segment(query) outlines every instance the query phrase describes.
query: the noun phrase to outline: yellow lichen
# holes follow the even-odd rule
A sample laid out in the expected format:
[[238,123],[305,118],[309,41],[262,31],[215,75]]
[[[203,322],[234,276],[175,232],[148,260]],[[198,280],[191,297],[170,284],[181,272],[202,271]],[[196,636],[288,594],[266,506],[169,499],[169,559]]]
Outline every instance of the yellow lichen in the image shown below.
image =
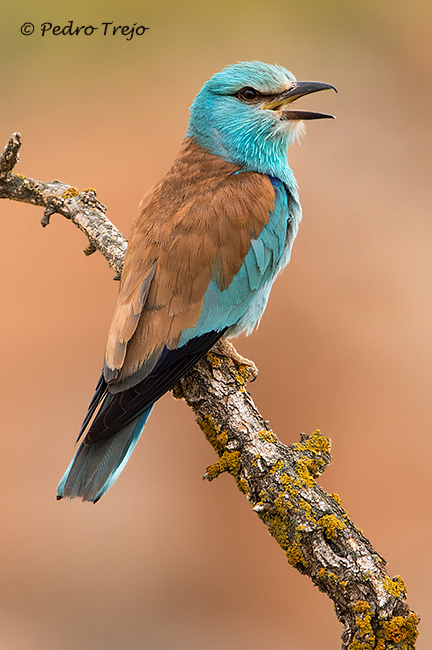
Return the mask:
[[80,193],[78,189],[74,187],[70,187],[62,193],[62,198],[65,200],[78,196]]
[[319,525],[322,529],[326,538],[330,540],[335,540],[337,536],[337,531],[342,530],[346,525],[341,521],[334,515],[325,515],[319,519],[318,522]]
[[280,470],[284,467],[284,463],[282,460],[278,460],[271,468],[270,473],[273,474]]
[[294,542],[290,545],[286,551],[286,556],[289,563],[293,566],[297,568],[303,567],[305,568],[307,567],[307,563],[304,557],[302,552],[298,541],[294,539]]
[[[219,460],[208,467],[206,471],[206,476],[210,482],[218,477],[222,472],[227,472],[233,475],[236,479],[239,490],[245,494],[248,494],[249,490],[247,479],[238,477],[241,465],[240,460],[241,455],[239,451],[228,451],[226,448],[228,440],[228,435],[226,431],[221,431],[221,426],[215,423],[211,415],[206,415],[203,419],[198,418],[197,422],[204,433],[206,438],[215,449],[219,455]],[[181,393],[181,386],[179,391]],[[180,394],[179,397],[184,396]]]
[[329,453],[331,449],[331,443],[329,439],[321,435],[320,429],[316,429],[304,442],[299,443],[295,443],[293,446],[295,450],[299,451],[309,451],[315,454],[319,455],[323,453]]
[[14,174],[12,175],[21,180],[24,180],[26,177],[20,174]]
[[308,458],[304,457],[297,462],[297,466],[296,468],[297,474],[302,481],[307,485],[311,487],[313,486],[315,482],[314,477],[310,470],[312,461]]
[[339,495],[335,493],[328,495],[342,508],[343,508],[341,499]]
[[264,430],[264,429],[258,432],[258,437],[259,435],[260,439],[270,443],[275,443],[276,441],[276,437],[272,430]]
[[198,418],[197,422],[204,433],[206,438],[219,454],[220,455],[224,453],[228,439],[228,435],[226,431],[221,431],[221,427],[215,423],[211,415],[207,415],[202,419]]
[[219,368],[221,365],[221,359],[209,351],[208,353],[207,351],[207,358],[213,368]]
[[256,454],[253,458],[251,462],[252,466],[254,467],[258,467],[258,461],[262,458],[260,454]]
[[270,522],[268,524],[268,529],[270,534],[275,538],[282,549],[287,550],[289,546],[288,525],[286,519],[281,515],[273,515]]
[[276,540],[283,549],[288,550],[290,542],[288,533],[290,528],[290,524],[287,515],[287,506],[285,502],[285,493],[280,493],[274,501],[273,506],[267,515],[266,520],[269,532]]
[[[289,511],[294,508],[290,500],[290,495],[286,492],[280,492],[274,500],[273,505],[269,511],[261,515],[261,519],[267,524],[269,532],[276,540],[285,551],[289,563],[300,571],[307,567],[307,562],[304,557],[301,548],[302,533],[305,529],[304,525],[298,525],[294,532],[292,529],[292,524],[289,517]],[[311,511],[311,507],[305,501],[301,501],[301,506],[306,512],[307,518],[313,518]],[[259,495],[263,502],[267,494],[266,492]]]
[[383,586],[385,590],[391,595],[396,598],[405,598],[407,593],[405,585],[403,580],[401,576],[397,575],[392,579],[389,578],[389,576],[385,576],[383,580]]
[[397,644],[399,650],[415,650],[415,645],[418,634],[417,627],[420,619],[413,611],[405,618],[401,616],[396,616],[387,621],[383,619],[379,619],[379,628],[375,636],[371,623],[372,619],[370,605],[364,601],[359,601],[354,605],[354,609],[358,615],[356,618],[356,638],[348,645],[348,650],[383,650],[387,646],[386,641]]
[[96,192],[95,188],[89,187],[91,188],[87,188],[83,190],[83,193],[92,192],[95,194],[96,194]]
[[401,650],[414,650],[417,637],[418,637],[418,631],[417,627],[420,619],[413,611],[405,618],[401,616],[396,616],[387,621],[381,622],[382,633],[387,641],[388,641],[398,644]]
[[239,365],[234,371],[234,376],[237,382],[243,389],[248,380],[253,374],[253,369],[246,365]]
[[364,601],[357,601],[354,606],[354,610],[358,615],[356,618],[356,636],[348,647],[348,650],[374,650],[376,638],[371,623],[372,618],[371,614],[370,605]]
[[331,444],[329,439],[321,435],[318,429],[304,442],[291,445],[295,452],[302,452],[302,456],[297,463],[297,474],[301,480],[309,486],[312,486],[316,477],[324,471],[328,461],[322,456],[330,454]]
[[304,500],[302,498],[299,503],[300,508],[303,510],[306,517],[310,522],[315,523],[316,523],[316,519],[314,515],[312,513],[312,506]]
[[236,451],[235,452],[225,451],[217,462],[211,465],[207,469],[207,478],[211,481],[219,476],[222,472],[228,472],[236,477],[240,469],[240,452]]
[[280,475],[280,481],[285,488],[287,488],[295,484],[295,480],[286,473],[284,473]]
[[285,494],[282,492],[278,494],[278,495],[274,502],[273,511],[278,513],[284,516],[286,516],[287,512],[284,496],[285,498]]
[[285,472],[280,475],[279,479],[282,484],[287,492],[289,492],[292,497],[298,499],[299,495],[299,491],[303,488],[305,483],[302,479],[291,477]]
[[247,495],[249,491],[248,484],[246,480],[247,479],[242,478],[240,479],[238,479],[237,484],[240,491]]
[[365,601],[357,601],[354,605],[353,607],[354,611],[359,613],[370,612],[370,605]]
[[283,495],[281,492],[275,500],[274,504],[269,513],[269,520],[267,524],[268,526],[269,532],[277,541],[281,547],[285,550],[288,548],[289,543],[288,530],[289,526],[286,515],[286,507],[284,503]]
[[324,582],[333,586],[338,585],[342,586],[344,589],[348,586],[346,581],[340,581],[337,575],[334,573],[325,569],[326,568],[321,568],[318,573],[318,577]]
[[329,571],[327,574],[327,578],[329,581],[331,583],[335,585],[336,584],[339,582],[337,575],[334,573]]

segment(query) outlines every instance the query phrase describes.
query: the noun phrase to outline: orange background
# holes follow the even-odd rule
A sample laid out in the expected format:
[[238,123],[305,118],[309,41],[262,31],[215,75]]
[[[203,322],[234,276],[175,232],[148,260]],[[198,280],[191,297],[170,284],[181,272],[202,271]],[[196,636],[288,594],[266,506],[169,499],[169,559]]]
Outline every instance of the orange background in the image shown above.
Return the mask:
[[[431,147],[431,5],[428,1],[366,0],[243,2],[90,2],[74,2],[26,2],[2,7],[0,34],[2,68],[1,137],[5,145],[13,130],[22,132],[23,144],[17,172],[45,181],[57,178],[81,189],[94,186],[110,217],[127,236],[142,194],[165,173],[179,149],[186,127],[190,103],[204,81],[226,64],[254,58],[286,65],[299,79],[332,82],[340,94],[323,93],[302,101],[302,107],[336,113],[337,121],[312,123],[303,144],[292,149],[289,160],[299,182],[304,218],[289,267],[276,283],[260,329],[249,338],[238,339],[237,348],[256,362],[261,372],[250,392],[283,443],[298,441],[300,431],[319,429],[333,440],[333,462],[320,481],[327,491],[339,493],[351,517],[388,561],[389,575],[401,574],[408,586],[410,606],[422,615],[418,649],[427,650],[432,642],[430,569],[431,503],[430,493],[432,328],[430,155]],[[0,459],[1,536],[0,541],[0,650],[224,649],[335,650],[342,630],[329,600],[287,564],[283,554],[228,475],[208,484],[200,478],[215,456],[185,404],[165,396],[156,407],[125,473],[97,506],[76,501],[55,502],[55,489],[74,452],[74,441],[99,374],[118,285],[100,254],[84,257],[85,236],[58,215],[44,231],[39,225],[42,209],[4,201],[0,204],[2,229],[1,337],[2,453]],[[72,18],[75,24],[143,24],[151,30],[129,42],[121,36],[40,36],[40,23],[47,21],[64,26]],[[31,20],[37,27],[33,36],[20,35],[20,25]]]

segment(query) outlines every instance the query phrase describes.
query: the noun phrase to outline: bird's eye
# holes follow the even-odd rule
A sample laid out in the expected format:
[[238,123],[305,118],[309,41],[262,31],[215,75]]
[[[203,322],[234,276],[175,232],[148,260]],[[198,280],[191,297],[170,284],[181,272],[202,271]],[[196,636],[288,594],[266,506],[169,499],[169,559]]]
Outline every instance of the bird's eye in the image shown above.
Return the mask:
[[241,100],[248,102],[250,102],[254,100],[258,97],[259,93],[254,88],[250,87],[246,87],[242,89],[237,93],[237,97]]

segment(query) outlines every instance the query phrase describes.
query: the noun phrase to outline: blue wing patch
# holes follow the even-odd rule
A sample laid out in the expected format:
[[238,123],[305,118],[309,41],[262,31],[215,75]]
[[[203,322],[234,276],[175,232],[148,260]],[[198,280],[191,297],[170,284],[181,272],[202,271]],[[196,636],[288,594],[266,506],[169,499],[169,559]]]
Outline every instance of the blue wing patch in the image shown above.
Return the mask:
[[243,331],[250,333],[259,322],[266,305],[272,284],[279,272],[289,260],[292,245],[300,218],[300,210],[297,203],[291,196],[284,183],[275,177],[269,177],[275,190],[275,205],[268,222],[257,239],[251,241],[250,248],[239,271],[225,290],[221,290],[212,278],[204,297],[202,311],[196,326],[183,331],[178,345],[183,346],[191,339],[211,330],[220,331],[229,327],[228,335],[236,335]]

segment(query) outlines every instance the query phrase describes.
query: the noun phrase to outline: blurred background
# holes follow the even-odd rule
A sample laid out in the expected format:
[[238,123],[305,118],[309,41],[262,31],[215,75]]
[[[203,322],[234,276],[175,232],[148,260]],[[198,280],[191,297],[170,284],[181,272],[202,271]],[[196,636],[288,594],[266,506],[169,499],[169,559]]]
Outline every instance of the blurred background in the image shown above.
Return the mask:
[[[304,141],[290,150],[290,162],[299,183],[304,216],[290,265],[276,283],[259,331],[237,341],[238,350],[255,361],[261,373],[250,389],[259,409],[282,441],[289,444],[318,428],[333,441],[333,462],[319,482],[327,491],[339,493],[350,516],[387,560],[389,576],[400,574],[407,584],[409,605],[422,616],[418,649],[425,650],[432,642],[430,562],[431,504],[430,494],[432,321],[430,152],[431,140],[432,5],[426,0],[350,0],[275,0],[270,4],[251,0],[124,2],[26,2],[3,5],[0,32],[2,59],[1,137],[5,145],[12,131],[21,131],[23,143],[17,172],[42,180],[59,179],[79,188],[94,187],[116,225],[127,237],[141,197],[168,169],[177,153],[186,129],[189,105],[205,80],[222,67],[239,60],[258,59],[287,66],[300,79],[334,83],[340,94],[323,93],[304,100],[302,107],[337,114],[337,120],[311,123]],[[1,335],[2,454],[0,460],[0,650],[224,649],[331,650],[340,647],[341,627],[327,598],[293,569],[227,474],[210,484],[200,478],[215,456],[186,405],[166,395],[154,410],[138,448],[114,488],[96,506],[76,501],[55,502],[55,489],[74,452],[74,442],[99,374],[118,287],[101,254],[84,257],[85,236],[58,215],[43,231],[40,207],[1,201],[2,232]],[[40,35],[41,22],[64,26],[71,20],[78,25],[143,25],[151,29],[142,36],[66,36]],[[23,36],[19,28],[27,21],[35,24],[34,35]]]

